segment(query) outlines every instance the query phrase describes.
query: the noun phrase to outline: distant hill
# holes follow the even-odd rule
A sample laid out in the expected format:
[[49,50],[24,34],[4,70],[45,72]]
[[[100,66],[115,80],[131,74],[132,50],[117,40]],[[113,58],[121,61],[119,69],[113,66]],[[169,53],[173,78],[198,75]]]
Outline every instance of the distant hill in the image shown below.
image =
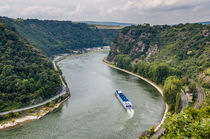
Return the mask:
[[206,24],[210,24],[210,21],[205,21],[207,22],[198,22],[198,23],[206,25]]
[[4,20],[0,19],[0,112],[15,109],[29,105],[38,103],[57,94],[61,86],[61,82],[58,74],[53,68],[52,62],[45,56],[36,48],[21,37],[14,27],[9,25]]
[[99,46],[110,45],[115,36],[118,32],[120,30],[116,29],[99,29],[96,27],[90,26],[86,24],[82,23],[76,23],[69,21],[62,21],[48,20],[26,19],[28,20],[18,19],[2,18],[2,20],[4,20],[9,24],[13,25],[21,35],[38,48],[42,50],[43,52],[49,56],[50,56],[63,53],[71,52],[72,50],[79,49],[95,47]]
[[130,26],[135,24],[130,23],[126,23],[112,22],[104,22],[90,21],[80,21],[78,22],[83,23],[95,25],[99,25],[112,26]]

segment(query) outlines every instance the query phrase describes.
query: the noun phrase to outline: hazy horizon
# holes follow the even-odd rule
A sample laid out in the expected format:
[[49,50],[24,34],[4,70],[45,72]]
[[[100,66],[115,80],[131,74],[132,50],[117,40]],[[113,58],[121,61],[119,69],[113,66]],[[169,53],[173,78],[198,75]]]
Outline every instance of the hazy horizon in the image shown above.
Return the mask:
[[54,20],[77,21],[86,21],[109,22],[114,22],[127,23],[140,24],[147,23],[155,25],[156,24],[168,24],[191,23],[207,21],[210,21],[210,8],[210,1],[206,0],[167,0],[104,0],[79,0],[75,1],[71,0],[36,0],[8,0],[6,1],[0,0],[0,16],[4,16],[12,18],[34,19],[47,20]]

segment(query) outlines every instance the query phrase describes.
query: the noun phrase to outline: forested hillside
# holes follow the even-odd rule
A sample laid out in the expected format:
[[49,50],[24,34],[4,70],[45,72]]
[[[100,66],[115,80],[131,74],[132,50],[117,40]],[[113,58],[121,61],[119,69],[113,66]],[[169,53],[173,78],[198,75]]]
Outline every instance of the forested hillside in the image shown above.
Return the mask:
[[[133,72],[151,80],[163,88],[163,98],[169,107],[168,115],[163,125],[164,133],[161,138],[209,138],[210,134],[209,132],[210,98],[210,25],[194,24],[181,24],[172,26],[164,25],[150,26],[148,23],[143,25],[133,26],[122,29],[114,40],[109,54],[107,60],[114,63],[116,66]],[[189,87],[189,93],[192,93],[192,99],[188,103],[188,107],[182,111],[181,93],[187,94],[186,87]],[[199,107],[192,108],[198,95],[197,87],[202,87],[204,98]],[[147,133],[149,134],[139,137],[142,138],[148,138],[153,133],[152,128]]]
[[112,22],[104,22],[90,21],[80,21],[80,23],[86,23],[92,25],[98,25],[111,26],[129,26],[134,25],[130,23],[126,23]]
[[52,62],[45,56],[36,48],[29,43],[19,35],[14,27],[10,26],[1,19],[0,20],[0,112],[18,108],[23,107],[27,105],[35,104],[40,102],[57,94],[61,86],[61,82],[58,74],[53,68]]
[[209,87],[210,81],[210,68],[210,25],[194,24],[181,24],[173,26],[163,25],[151,26],[148,24],[145,25],[133,26],[124,28],[121,31],[113,42],[108,58],[109,61],[113,61],[116,55],[122,54],[127,55],[133,60],[136,58],[138,58],[147,62],[155,62],[164,63],[176,68],[181,71],[184,75],[188,75],[198,79],[198,80],[202,80],[203,85]]
[[89,25],[82,23],[77,23],[69,21],[61,21],[45,20],[29,19],[25,20],[21,19],[17,19],[3,18],[5,21],[15,26],[18,32],[31,43],[40,49],[46,54],[49,56],[57,54],[65,53],[70,52],[75,49],[88,48],[102,46],[106,45],[110,45],[114,37],[118,32],[118,30],[112,29],[98,29],[95,27],[89,27]]

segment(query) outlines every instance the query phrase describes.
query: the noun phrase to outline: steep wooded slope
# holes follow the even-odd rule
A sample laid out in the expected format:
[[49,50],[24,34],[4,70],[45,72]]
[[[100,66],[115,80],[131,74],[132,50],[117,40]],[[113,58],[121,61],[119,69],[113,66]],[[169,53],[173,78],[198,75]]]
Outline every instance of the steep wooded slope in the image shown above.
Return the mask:
[[61,82],[58,73],[54,71],[52,63],[49,59],[45,56],[36,48],[29,43],[18,34],[15,28],[10,26],[6,23],[0,19],[0,112],[18,108],[33,104],[38,103],[44,100],[53,96],[58,93],[58,90],[61,86]]
[[204,80],[206,84],[210,83],[210,79],[208,75],[210,75],[209,71],[210,63],[210,25],[194,24],[181,24],[173,26],[163,25],[151,26],[148,24],[146,25],[142,25],[127,27],[121,30],[120,32],[114,40],[108,58],[109,61],[113,61],[116,55],[122,54],[126,54],[132,59],[138,58],[150,62],[159,62],[168,64],[171,66],[175,67],[184,73],[197,78]]
[[15,26],[18,32],[31,43],[40,49],[46,54],[49,56],[57,54],[65,53],[70,52],[75,49],[89,48],[94,47],[108,45],[110,45],[114,37],[118,32],[118,30],[112,29],[98,29],[95,27],[90,27],[89,25],[82,23],[76,23],[69,21],[63,21],[45,20],[29,19],[25,20],[21,19],[17,19],[3,18],[5,20],[9,23]]

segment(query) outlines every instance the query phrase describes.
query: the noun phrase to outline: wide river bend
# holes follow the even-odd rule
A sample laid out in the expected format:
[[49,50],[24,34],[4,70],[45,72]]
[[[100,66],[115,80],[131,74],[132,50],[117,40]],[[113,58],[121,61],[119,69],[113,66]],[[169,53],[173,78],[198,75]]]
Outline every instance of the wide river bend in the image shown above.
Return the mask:
[[[138,78],[128,74],[109,67],[102,62],[102,59],[107,56],[107,52],[97,52],[99,53],[90,54],[67,58],[58,63],[70,88],[72,97],[68,101],[64,103],[63,107],[39,120],[27,124],[21,127],[2,131],[0,133],[0,138],[3,139],[133,139],[138,138],[141,133],[152,125],[157,125],[160,121],[164,112],[165,104],[159,92],[152,86]],[[114,95],[115,89],[121,89],[134,106],[134,113],[128,113],[121,105]]]

